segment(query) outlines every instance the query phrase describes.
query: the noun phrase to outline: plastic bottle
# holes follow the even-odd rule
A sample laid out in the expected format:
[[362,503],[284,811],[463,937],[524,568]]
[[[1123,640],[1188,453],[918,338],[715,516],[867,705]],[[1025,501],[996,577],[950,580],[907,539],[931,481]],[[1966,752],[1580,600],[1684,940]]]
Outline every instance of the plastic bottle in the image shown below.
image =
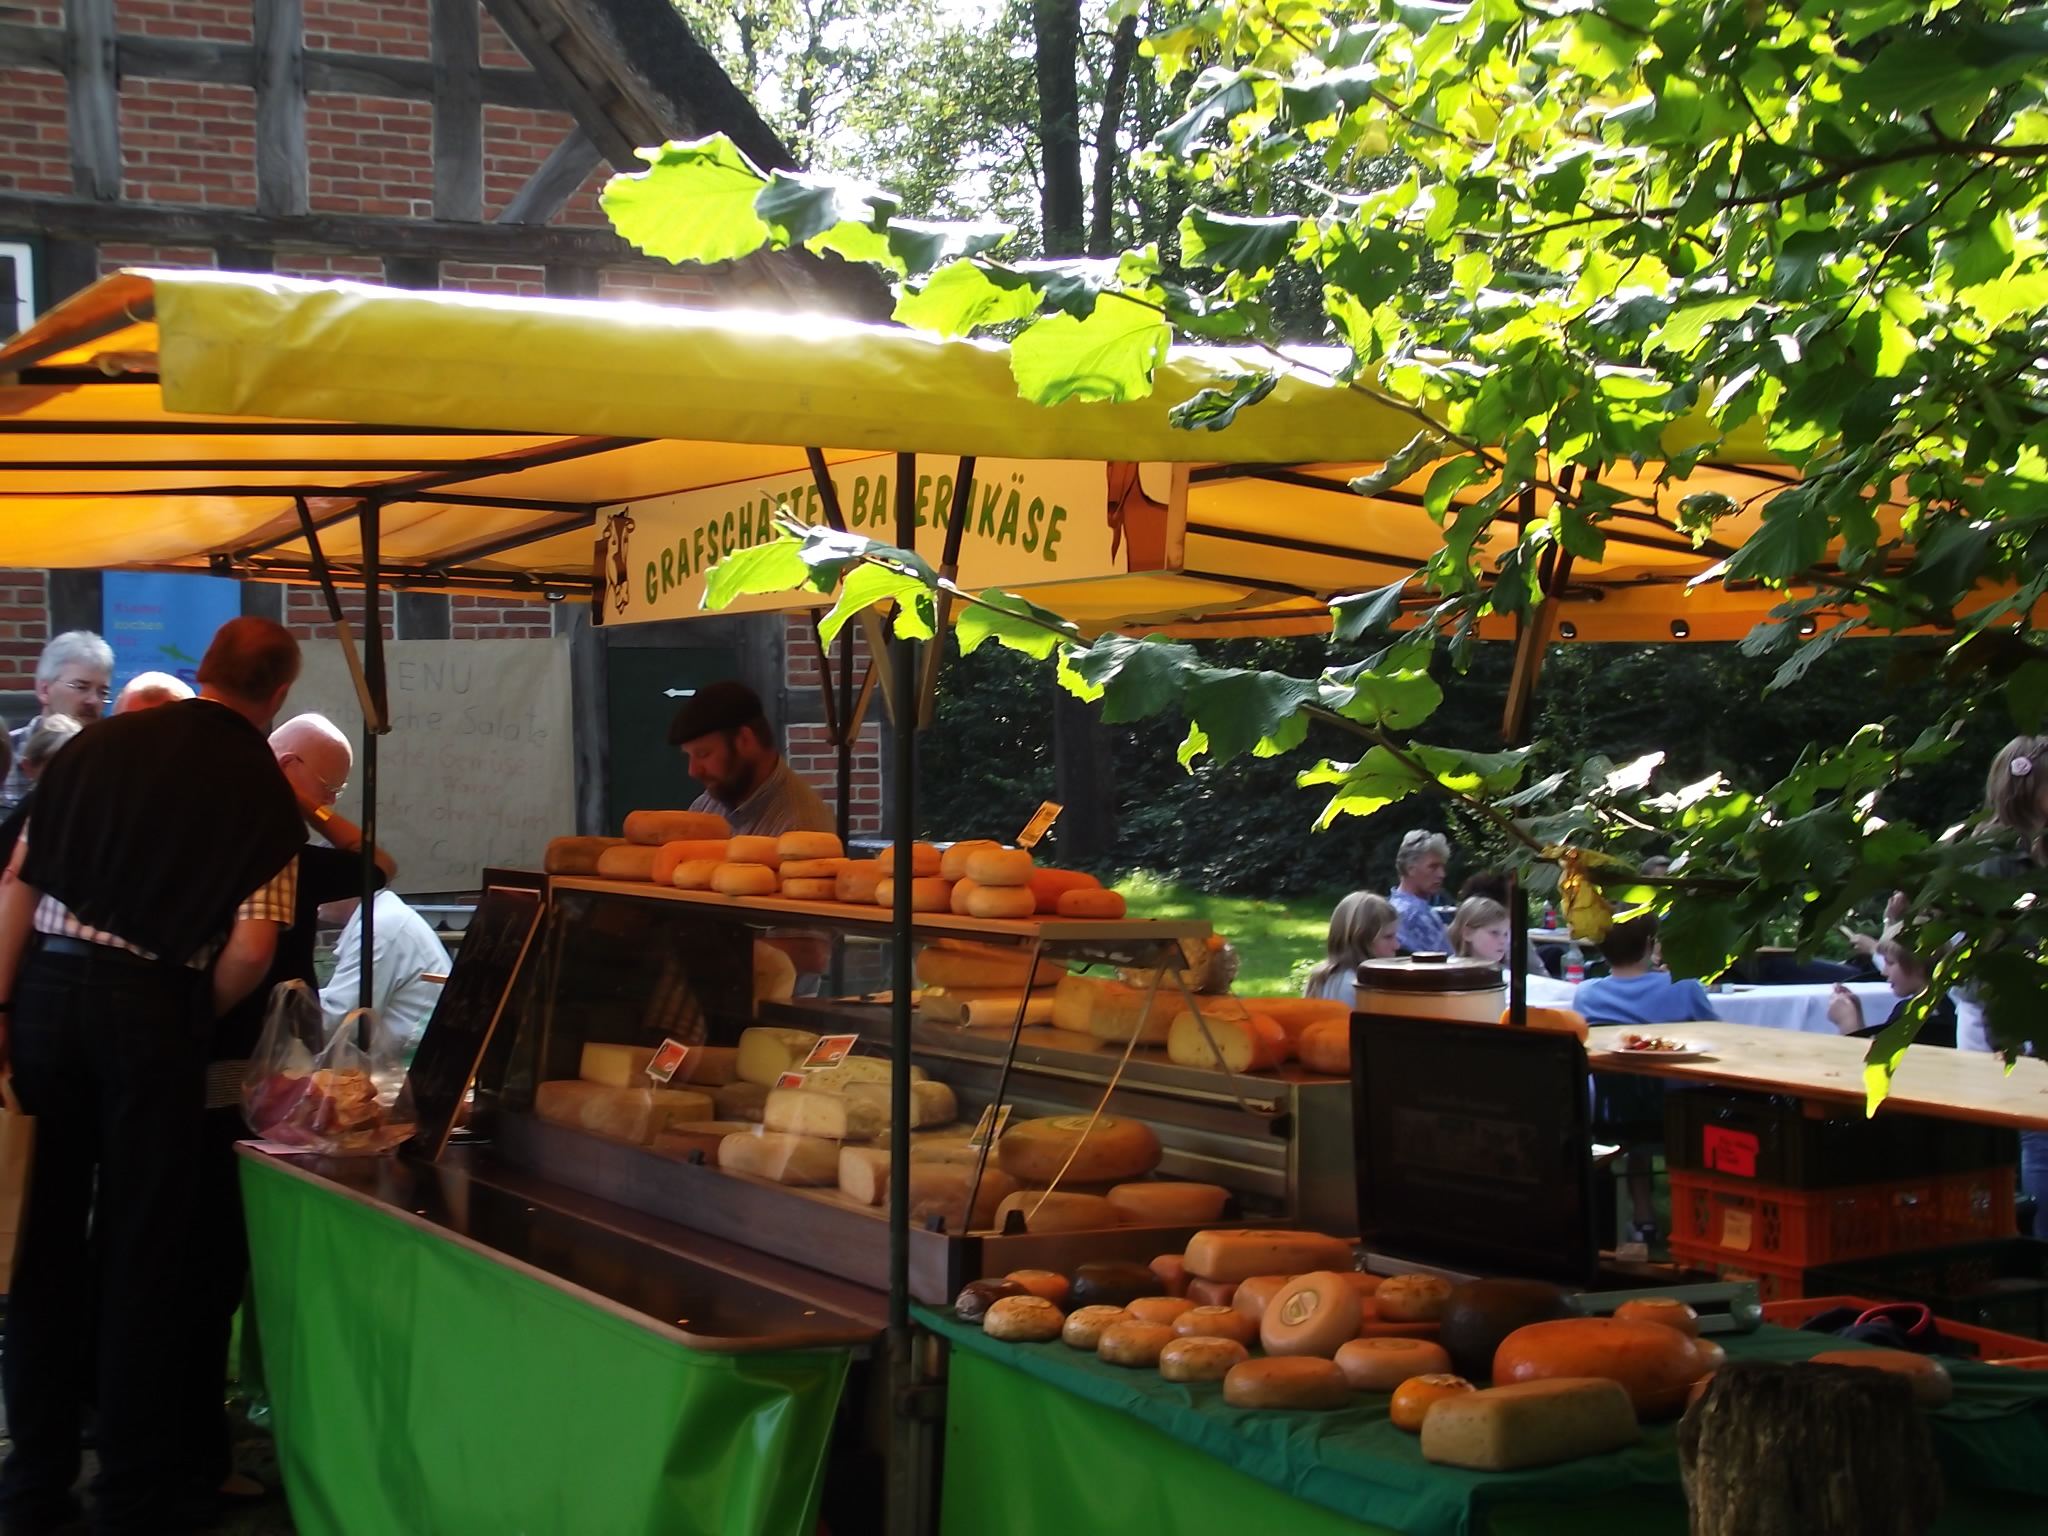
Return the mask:
[[1558,925],[1558,913],[1555,904],[1551,902],[1546,902],[1544,910],[1542,925],[1547,931],[1555,931]]
[[1568,944],[1563,960],[1563,979],[1566,983],[1575,985],[1585,980],[1585,957],[1575,941]]

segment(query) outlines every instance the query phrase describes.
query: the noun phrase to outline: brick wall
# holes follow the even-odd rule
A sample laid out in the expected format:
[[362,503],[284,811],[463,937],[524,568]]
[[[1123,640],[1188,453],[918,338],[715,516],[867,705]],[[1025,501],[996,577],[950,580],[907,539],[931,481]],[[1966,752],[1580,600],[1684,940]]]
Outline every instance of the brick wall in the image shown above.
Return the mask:
[[[286,588],[283,621],[288,629],[301,640],[323,638],[331,636],[331,619],[323,592],[316,586],[290,586]],[[362,592],[343,589],[339,594],[343,614],[360,638],[364,631],[363,619],[364,609]],[[395,640],[395,601],[392,592],[381,591],[379,609],[385,640]]]
[[453,595],[450,602],[450,636],[452,640],[523,639],[546,639],[553,634],[553,604],[543,601],[512,600],[480,595]]
[[40,570],[0,570],[0,690],[26,690],[33,686],[36,662],[49,633],[47,614],[47,578]]
[[[823,709],[820,688],[821,670],[808,616],[785,617],[784,682],[794,705],[812,720],[785,727],[784,754],[790,763],[836,811],[838,755],[826,726],[815,721]],[[881,769],[881,702],[874,698],[855,744],[851,782],[851,833],[856,836],[879,836],[884,832]],[[853,652],[856,689],[867,662],[867,648],[855,627]],[[831,651],[835,676],[839,663],[839,648],[836,641]]]

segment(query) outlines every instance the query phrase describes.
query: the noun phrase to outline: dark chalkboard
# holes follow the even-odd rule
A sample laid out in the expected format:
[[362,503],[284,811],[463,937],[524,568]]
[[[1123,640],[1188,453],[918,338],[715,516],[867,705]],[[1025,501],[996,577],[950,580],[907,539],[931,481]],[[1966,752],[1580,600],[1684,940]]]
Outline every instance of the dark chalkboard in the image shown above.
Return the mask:
[[485,888],[409,1070],[419,1128],[405,1148],[410,1155],[438,1160],[459,1115],[464,1097],[491,1042],[523,960],[545,909],[544,877],[488,869]]

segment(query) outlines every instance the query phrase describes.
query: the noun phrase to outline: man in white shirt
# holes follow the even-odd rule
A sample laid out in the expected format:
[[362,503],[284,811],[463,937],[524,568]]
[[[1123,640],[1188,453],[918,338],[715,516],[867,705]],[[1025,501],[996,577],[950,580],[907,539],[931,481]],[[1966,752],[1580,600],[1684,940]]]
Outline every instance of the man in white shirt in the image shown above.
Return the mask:
[[[452,964],[450,955],[427,922],[394,891],[379,891],[374,910],[373,1005],[385,1027],[404,1042],[408,1054],[416,1047],[442,991],[441,982],[427,977],[445,978]],[[361,925],[358,899],[322,907],[323,918],[345,920],[336,948],[336,965],[331,980],[321,992],[321,1003],[331,1026],[361,1003]]]

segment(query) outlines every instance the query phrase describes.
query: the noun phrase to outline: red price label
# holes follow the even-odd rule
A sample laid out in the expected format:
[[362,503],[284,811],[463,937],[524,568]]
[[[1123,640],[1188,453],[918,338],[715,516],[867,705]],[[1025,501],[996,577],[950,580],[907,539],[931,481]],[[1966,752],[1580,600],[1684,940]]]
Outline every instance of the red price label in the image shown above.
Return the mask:
[[1709,1126],[1703,1129],[1702,1142],[1703,1161],[1708,1170],[1746,1178],[1754,1178],[1760,1143],[1756,1134]]
[[646,1069],[648,1077],[665,1084],[672,1081],[688,1059],[691,1047],[668,1037],[652,1057]]
[[837,1066],[844,1060],[858,1042],[859,1034],[837,1034],[820,1037],[803,1062],[805,1069]]
[[774,1086],[781,1089],[800,1089],[804,1087],[806,1082],[806,1074],[801,1071],[785,1071],[779,1075]]

